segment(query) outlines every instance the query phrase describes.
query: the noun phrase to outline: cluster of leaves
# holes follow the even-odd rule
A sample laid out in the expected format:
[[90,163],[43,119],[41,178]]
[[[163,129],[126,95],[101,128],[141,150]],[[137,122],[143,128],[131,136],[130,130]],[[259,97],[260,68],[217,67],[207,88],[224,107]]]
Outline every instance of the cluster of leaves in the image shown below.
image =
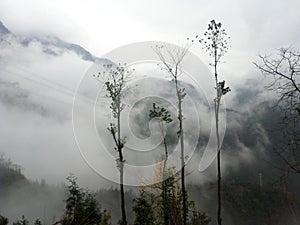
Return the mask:
[[[16,220],[18,221],[13,222],[13,225],[29,225],[29,221],[26,219],[24,215],[20,218],[22,219]],[[0,215],[0,225],[8,225],[9,221],[6,217]],[[36,219],[34,223],[34,225],[42,225],[42,222],[38,219]]]
[[6,217],[0,215],[0,225],[7,225],[9,221]]
[[98,73],[98,75],[92,75],[95,77],[100,81],[104,79],[104,83],[107,91],[108,92],[107,97],[108,97],[112,100],[110,106],[111,111],[112,109],[113,115],[116,119],[117,118],[117,114],[122,111],[122,109],[125,107],[121,104],[121,100],[123,92],[125,87],[126,79],[128,79],[129,75],[135,70],[134,68],[131,70],[126,68],[126,64],[123,65],[119,63],[118,66],[116,66],[112,64],[105,64],[103,65],[104,71]]
[[168,110],[163,107],[161,109],[160,107],[155,104],[157,103],[153,103],[153,107],[150,111],[149,116],[152,120],[153,118],[161,120],[167,123],[173,122],[172,121],[171,115]]
[[193,210],[193,214],[190,220],[190,225],[206,225],[210,223],[211,221],[212,220],[208,217],[207,216],[204,212],[194,211]]
[[[119,150],[123,149],[124,145],[126,142],[126,138],[122,138],[118,139],[117,134],[118,130],[117,126],[113,123],[110,123],[110,126],[107,128],[109,132],[112,136],[116,145],[114,148],[116,151],[121,151]],[[123,162],[125,162],[124,159]]]
[[134,199],[133,210],[135,213],[136,214],[135,219],[133,225],[152,225],[155,220],[154,212],[152,208],[152,205],[148,200],[146,196],[146,194],[144,190],[141,190],[140,195],[139,197]]
[[[204,38],[199,40],[200,43],[203,44],[203,49],[204,49],[208,52],[210,56],[212,56],[216,58],[216,62],[219,62],[220,58],[226,53],[230,46],[229,45],[228,41],[231,37],[228,37],[226,32],[224,28],[222,28],[222,25],[219,21],[218,23],[214,20],[212,20],[208,26],[207,30],[204,34]],[[197,35],[196,38],[198,37]]]
[[[21,219],[15,222],[13,222],[13,225],[29,225],[29,221],[26,219],[24,215],[23,215]],[[34,225],[42,225],[42,222],[38,219],[36,219],[34,223]]]
[[125,70],[124,67],[116,67],[118,68],[112,70],[112,65],[106,65],[106,67],[110,69],[109,70],[111,76],[110,77],[111,80],[106,80],[105,84],[108,94],[107,98],[108,97],[112,99],[111,103],[110,108],[112,111],[115,118],[116,118],[118,113],[122,111],[123,107],[121,104],[121,97],[122,91],[124,88],[125,83],[124,80],[124,74]]
[[[13,223],[13,225],[29,225],[29,223],[27,219],[26,219],[24,215],[23,215],[21,219]],[[37,220],[38,222],[40,221],[38,220]],[[36,223],[35,225],[37,225]]]
[[230,87],[225,87],[225,80],[224,80],[220,82],[218,82],[217,87],[217,99],[220,100],[222,96],[226,94],[231,91]]
[[12,163],[11,159],[7,158],[9,159],[5,158],[5,157],[4,153],[1,153],[0,156],[0,166],[12,171],[16,173],[21,174],[21,166]]
[[92,225],[109,225],[110,214],[106,210],[102,211],[99,204],[95,198],[95,195],[87,190],[85,191],[78,187],[75,176],[70,176],[66,179],[69,181],[68,192],[69,190],[69,195],[66,201],[66,210],[61,221],[61,225],[75,225],[79,224]]
[[[110,221],[111,215],[105,210],[101,210],[100,206],[95,197],[95,194],[90,192],[89,190],[84,190],[79,187],[76,182],[77,178],[73,176],[70,176],[66,178],[69,182],[68,189],[68,196],[64,203],[66,203],[65,207],[65,211],[63,215],[61,220],[58,221],[54,224],[69,225],[76,225],[80,224],[89,225],[110,225]],[[29,225],[29,222],[24,215],[20,219],[13,223],[13,225]],[[0,215],[0,225],[8,225],[9,220],[5,217]],[[34,221],[34,225],[40,225],[43,223],[38,219]]]
[[[134,202],[133,210],[135,213],[135,218],[134,225],[146,224],[161,225],[183,225],[183,212],[182,208],[183,194],[179,184],[180,177],[178,173],[175,173],[173,168],[169,168],[167,178],[159,182],[156,181],[165,178],[164,172],[162,166],[158,167],[156,172],[156,176],[152,185],[145,186],[141,186],[140,192],[140,196],[135,199]],[[211,221],[206,215],[195,210],[195,206],[194,202],[189,200],[187,203],[188,209],[190,213],[187,224],[192,225],[206,225]],[[187,198],[187,193],[185,193]]]
[[186,95],[185,88],[177,88],[177,95],[178,99],[183,100]]

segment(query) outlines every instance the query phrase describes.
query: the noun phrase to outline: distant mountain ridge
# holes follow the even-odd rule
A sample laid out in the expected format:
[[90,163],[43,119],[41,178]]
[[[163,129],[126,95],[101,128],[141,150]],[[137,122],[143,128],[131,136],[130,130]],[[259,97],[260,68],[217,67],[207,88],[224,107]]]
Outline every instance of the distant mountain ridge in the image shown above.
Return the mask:
[[61,55],[65,52],[72,52],[76,54],[86,61],[90,61],[93,62],[99,59],[100,59],[92,54],[84,48],[79,45],[72,43],[67,42],[57,37],[53,36],[41,36],[33,35],[22,37],[13,33],[0,21],[0,38],[1,42],[2,40],[9,41],[7,40],[9,36],[14,36],[16,41],[18,42],[22,45],[26,47],[30,45],[32,43],[39,43],[42,47],[44,53],[47,54],[57,56]]
[[0,20],[0,34],[7,34],[11,32],[4,26],[4,25]]

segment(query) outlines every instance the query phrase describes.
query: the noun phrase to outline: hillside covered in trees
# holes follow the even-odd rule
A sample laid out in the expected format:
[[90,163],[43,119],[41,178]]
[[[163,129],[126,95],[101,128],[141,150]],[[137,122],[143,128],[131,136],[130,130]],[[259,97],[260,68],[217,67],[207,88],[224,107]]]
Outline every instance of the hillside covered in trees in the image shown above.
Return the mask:
[[[39,221],[43,224],[53,224],[63,219],[66,214],[68,198],[70,200],[72,188],[77,189],[79,194],[85,194],[87,198],[81,203],[82,207],[86,207],[85,201],[94,199],[96,202],[91,201],[87,204],[96,204],[91,207],[98,207],[102,216],[98,224],[112,224],[116,224],[120,215],[119,207],[120,195],[117,189],[104,189],[91,192],[80,188],[76,183],[76,179],[73,175],[68,178],[70,182],[67,181],[60,186],[55,186],[47,184],[45,180],[33,182],[24,177],[18,168],[5,159],[1,157],[0,174],[0,193],[1,201],[6,203],[1,203],[1,217],[0,224],[6,224],[4,218],[9,218],[9,224],[23,224],[25,220],[30,224],[39,224],[35,221]],[[245,180],[241,181],[237,178],[224,181],[223,192],[224,206],[225,210],[224,215],[224,222],[231,224],[296,224],[292,215],[299,211],[300,204],[299,197],[278,187],[268,184],[260,186],[258,182],[253,182]],[[188,190],[190,198],[202,212],[205,212],[207,217],[203,217],[209,221],[210,216],[214,216],[215,212],[215,204],[217,200],[215,194],[217,187],[216,183],[209,183],[204,185],[188,184]],[[133,210],[138,211],[140,193],[138,189],[134,189],[125,193],[129,217],[129,221],[133,222],[137,215]],[[148,210],[155,210],[150,203]],[[90,212],[85,212],[88,217],[93,218],[87,214]],[[28,202],[30,202],[30,208],[28,208]],[[110,221],[106,223],[102,221]],[[150,211],[147,211],[147,216]]]

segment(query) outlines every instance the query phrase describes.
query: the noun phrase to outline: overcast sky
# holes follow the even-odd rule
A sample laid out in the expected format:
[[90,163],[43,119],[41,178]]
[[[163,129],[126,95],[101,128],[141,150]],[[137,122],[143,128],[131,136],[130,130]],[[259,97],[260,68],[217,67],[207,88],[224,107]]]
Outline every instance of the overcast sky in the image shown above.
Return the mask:
[[39,33],[56,35],[68,41],[78,43],[88,49],[93,53],[100,56],[112,49],[122,45],[138,41],[160,40],[175,43],[181,43],[187,37],[203,33],[212,18],[222,22],[232,38],[232,49],[231,54],[241,56],[248,52],[256,54],[267,49],[290,45],[299,46],[300,33],[299,24],[300,20],[299,11],[300,2],[296,0],[230,0],[222,1],[212,0],[208,1],[200,0],[147,0],[112,0],[108,1],[98,0],[55,0],[51,1],[43,0],[36,1],[32,0],[21,1],[17,0],[0,0],[0,18],[13,32],[22,34]]
[[[231,48],[224,59],[226,63],[222,64],[220,69],[222,78],[226,79],[231,86],[243,83],[245,79],[258,78],[259,73],[253,66],[252,62],[256,60],[259,53],[269,53],[276,48],[291,46],[300,48],[300,19],[299,12],[300,0],[232,0],[222,1],[212,0],[208,1],[200,0],[105,0],[54,0],[50,1],[44,0],[35,1],[31,0],[0,0],[0,19],[6,27],[16,34],[25,35],[35,34],[56,36],[68,42],[79,44],[95,55],[99,57],[114,49],[127,44],[144,41],[162,41],[177,44],[183,44],[187,37],[192,37],[198,34],[203,34],[210,20],[215,19],[222,22],[224,27],[231,38]],[[71,124],[57,124],[51,120],[41,118],[29,120],[23,120],[24,114],[20,112],[17,116],[5,108],[1,112],[6,121],[8,129],[0,129],[4,137],[16,135],[16,130],[20,127],[25,129],[17,134],[22,141],[17,145],[13,139],[6,139],[1,143],[1,147],[5,146],[13,151],[12,155],[18,155],[22,145],[32,152],[23,153],[24,161],[12,156],[18,163],[26,167],[28,174],[35,173],[32,177],[42,178],[45,171],[35,169],[41,162],[31,168],[28,168],[32,163],[31,158],[45,142],[58,144],[57,151],[52,152],[50,146],[45,156],[41,156],[45,153],[36,153],[41,158],[53,157],[62,149],[68,149],[63,153],[66,157],[75,146],[72,134]],[[37,58],[34,51],[29,55],[36,62],[23,63],[23,67],[29,69],[33,73],[45,75],[57,82],[66,81],[73,82],[72,87],[90,66],[87,62],[78,61],[74,56],[64,56],[56,61],[43,56]],[[209,59],[199,46],[195,45],[190,49],[207,64]],[[20,62],[12,53],[8,60],[11,64],[11,69],[16,69]],[[49,172],[46,176],[61,177],[66,176],[59,174],[65,165],[61,162],[60,167],[54,172]],[[83,163],[78,153],[74,158],[74,162]],[[72,81],[61,75],[72,76],[76,74],[76,79]],[[29,143],[37,134],[40,142]],[[51,171],[51,160],[43,167]],[[21,59],[29,61],[28,57],[29,53],[24,53]],[[68,141],[63,137],[63,133],[68,136]],[[37,129],[42,131],[35,133]]]

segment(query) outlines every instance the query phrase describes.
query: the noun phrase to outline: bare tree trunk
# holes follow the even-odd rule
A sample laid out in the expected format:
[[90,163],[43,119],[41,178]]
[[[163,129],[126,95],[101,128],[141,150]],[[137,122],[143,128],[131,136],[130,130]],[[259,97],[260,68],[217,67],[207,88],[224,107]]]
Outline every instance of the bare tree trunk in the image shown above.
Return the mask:
[[220,104],[222,96],[229,92],[230,88],[225,86],[225,81],[219,82],[218,79],[217,67],[218,63],[227,51],[229,47],[228,44],[228,39],[226,31],[222,28],[222,24],[219,22],[217,23],[214,19],[209,22],[207,31],[204,34],[205,38],[200,40],[206,50],[213,59],[214,72],[215,80],[216,98],[214,100],[215,122],[216,129],[217,149],[217,167],[218,191],[217,219],[218,225],[222,225],[222,218],[221,214],[222,206],[221,178],[221,146],[219,134],[219,112]]
[[215,61],[214,65],[215,75],[216,91],[215,108],[215,117],[216,127],[217,147],[217,164],[218,184],[218,200],[217,215],[217,219],[218,225],[222,225],[221,208],[222,199],[221,192],[221,151],[220,146],[219,127],[219,109],[221,97],[220,88],[219,89],[217,70],[217,53],[215,48]]
[[218,225],[221,225],[222,224],[221,211],[221,164],[220,166],[221,160],[221,153],[219,150],[217,157],[217,162],[218,166],[217,164],[218,174],[218,210],[217,215]]
[[124,166],[124,162],[122,150],[123,148],[121,141],[121,137],[120,128],[121,127],[120,120],[120,114],[121,110],[120,109],[120,105],[118,105],[118,113],[117,117],[118,121],[117,120],[118,126],[118,148],[120,164],[120,183],[121,201],[121,206],[122,220],[121,225],[127,225],[126,212],[125,207],[125,203],[124,186],[123,182]]
[[[178,103],[178,115],[179,125],[178,138],[180,138],[181,156],[181,179],[182,201],[182,214],[181,223],[184,225],[188,224],[187,223],[188,210],[187,203],[187,196],[185,184],[185,166],[184,143],[184,137],[183,124],[182,105],[182,101],[185,95],[184,90],[178,86],[178,76],[182,74],[180,66],[181,63],[188,50],[188,46],[182,49],[174,51],[170,48],[168,46],[164,46],[167,56],[170,57],[171,63],[170,65],[167,61],[166,58],[162,52],[162,47],[157,48],[156,52],[164,66],[164,68],[170,75],[173,79],[175,83],[176,92]],[[175,215],[178,216],[178,214]]]
[[123,162],[120,168],[120,185],[121,199],[121,203],[122,219],[122,225],[127,225],[126,215],[125,206],[125,197],[124,192],[123,177]]
[[169,200],[167,194],[167,187],[168,189],[166,182],[167,184],[166,178],[167,180],[166,171],[166,166],[168,158],[168,153],[166,140],[165,136],[163,140],[165,151],[165,156],[163,168],[163,175],[162,188],[163,194],[162,192],[163,198],[163,205],[164,223],[165,225],[169,225]]
[[178,97],[178,108],[179,112],[178,113],[179,125],[180,137],[181,155],[181,184],[183,199],[182,205],[183,209],[183,225],[186,225],[187,223],[187,206],[186,201],[187,201],[186,197],[185,178],[185,167],[184,144],[183,134],[182,109],[182,98],[180,95],[180,91],[178,87],[178,83],[177,78],[176,76],[175,82],[177,95]]

